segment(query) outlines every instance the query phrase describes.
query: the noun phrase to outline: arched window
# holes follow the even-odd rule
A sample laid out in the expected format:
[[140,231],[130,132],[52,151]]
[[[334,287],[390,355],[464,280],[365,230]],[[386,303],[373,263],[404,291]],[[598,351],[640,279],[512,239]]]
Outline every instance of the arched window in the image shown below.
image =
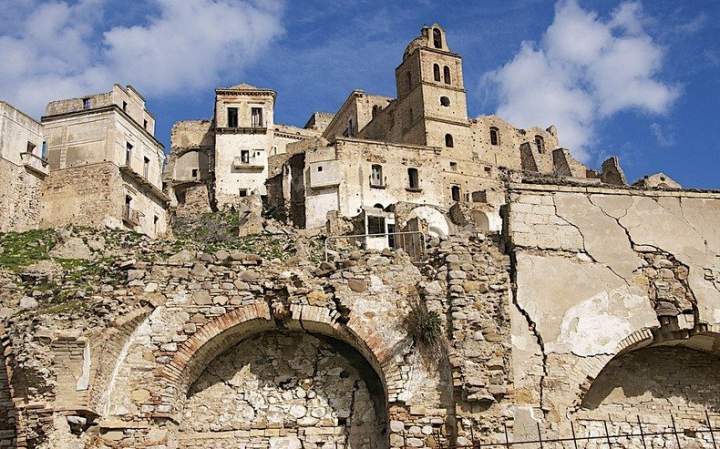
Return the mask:
[[451,193],[452,201],[456,202],[460,201],[461,194],[460,187],[456,185],[453,185],[451,189]]
[[449,85],[450,83],[451,85],[451,77],[450,70],[448,66],[444,66],[443,70],[444,78],[444,83]]
[[454,140],[452,135],[450,134],[446,134],[445,137],[445,146],[449,148],[455,147],[454,146]]
[[499,131],[497,128],[493,127],[491,128],[490,129],[490,141],[491,145],[499,145]]
[[412,77],[411,72],[408,71],[406,76],[407,82],[407,87],[409,91],[412,87]]
[[544,153],[545,151],[544,140],[542,136],[536,135],[535,138],[535,142],[539,153]]
[[441,80],[440,70],[440,66],[438,64],[434,64],[433,67],[434,76],[434,80],[440,82]]
[[450,100],[448,97],[444,96],[443,96],[441,97],[440,98],[440,104],[445,107],[449,107],[450,105]]
[[440,49],[442,48],[442,35],[441,31],[437,28],[433,28],[433,44],[435,48]]

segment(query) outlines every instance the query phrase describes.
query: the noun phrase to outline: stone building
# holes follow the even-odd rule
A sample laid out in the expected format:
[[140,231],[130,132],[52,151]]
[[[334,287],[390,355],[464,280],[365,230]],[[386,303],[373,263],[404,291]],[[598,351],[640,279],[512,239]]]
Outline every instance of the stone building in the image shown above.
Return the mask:
[[42,183],[48,172],[47,151],[42,130],[42,125],[7,103],[0,101],[0,208],[3,212],[0,216],[0,232],[21,231],[36,228],[40,219],[39,214],[40,194]]
[[[337,211],[346,218],[363,213],[375,214],[373,229],[360,229],[361,233],[384,233],[405,230],[408,221],[421,216],[430,223],[433,234],[446,236],[453,225],[444,217],[455,204],[470,207],[483,222],[485,230],[498,231],[500,224],[500,208],[506,201],[501,179],[509,172],[559,176],[593,183],[600,182],[603,175],[589,170],[558,145],[558,134],[555,127],[518,129],[496,116],[468,118],[461,57],[449,49],[444,29],[437,24],[421,29],[421,34],[406,47],[401,64],[395,70],[397,98],[370,95],[358,90],[352,92],[323,131],[323,140],[289,146],[288,154],[271,156],[269,188],[269,204],[285,211],[285,216],[297,226],[312,228],[325,225],[328,212]],[[418,209],[389,223],[377,212],[393,208],[396,203],[416,204]]]
[[[192,216],[264,196],[268,206],[296,227],[326,228],[318,235],[275,224],[263,234],[222,243],[152,240],[135,234],[79,229],[50,230],[38,237],[0,235],[0,448],[305,449],[446,449],[485,446],[516,448],[715,448],[720,429],[720,191],[686,190],[662,172],[628,185],[617,158],[607,159],[597,171],[586,168],[560,146],[555,128],[520,130],[494,116],[467,118],[460,57],[449,50],[443,29],[434,24],[410,44],[397,71],[398,99],[352,92],[336,114],[314,113],[303,130],[273,123],[274,92],[245,85],[217,90],[214,119],[175,123],[165,182],[175,216]],[[148,168],[141,177],[156,188],[161,178],[145,161],[152,151],[152,123],[134,89],[117,87],[109,95],[52,104],[42,123],[53,131],[33,134],[39,125],[8,109],[13,137],[2,157],[46,135],[50,173],[41,184],[42,200],[64,201],[87,216],[59,215],[66,220],[94,224],[94,214],[113,218],[112,211],[82,212],[78,180],[51,179],[55,173],[97,178],[108,195],[138,186],[137,167]],[[418,230],[438,238],[423,240],[415,254],[390,239],[393,230]],[[343,244],[359,232],[364,245]],[[24,248],[43,248],[26,255]]]
[[167,224],[167,197],[162,190],[162,175],[165,157],[162,144],[154,137],[155,121],[145,106],[145,99],[131,86],[114,85],[110,92],[78,98],[55,101],[48,104],[42,120],[43,131],[47,145],[47,157],[50,173],[43,186],[40,227],[46,227],[73,224],[89,226],[106,226],[137,231],[152,236],[165,234]]
[[265,183],[268,177],[268,160],[270,156],[285,153],[288,144],[319,135],[320,130],[327,117],[319,114],[312,117],[307,129],[274,123],[275,91],[243,84],[227,88],[218,88],[215,92],[215,108],[212,121],[182,121],[175,124],[171,136],[171,150],[166,177],[173,206],[184,205],[188,196],[205,202],[205,207],[223,208],[237,204],[241,198],[253,195],[266,196]]

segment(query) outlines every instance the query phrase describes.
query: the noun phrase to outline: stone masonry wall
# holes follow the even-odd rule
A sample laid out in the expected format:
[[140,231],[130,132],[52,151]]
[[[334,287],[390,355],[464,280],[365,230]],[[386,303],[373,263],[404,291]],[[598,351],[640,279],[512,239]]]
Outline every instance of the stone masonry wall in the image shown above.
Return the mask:
[[0,208],[3,212],[0,216],[0,232],[16,231],[20,232],[36,228],[39,224],[40,206],[40,192],[43,180],[25,169],[24,167],[16,165],[0,157],[0,203]]
[[57,227],[71,224],[79,226],[89,226],[108,225],[118,227],[122,226],[121,218],[123,201],[122,181],[119,168],[112,163],[107,162],[52,171],[47,177],[42,190],[42,200],[41,227]]

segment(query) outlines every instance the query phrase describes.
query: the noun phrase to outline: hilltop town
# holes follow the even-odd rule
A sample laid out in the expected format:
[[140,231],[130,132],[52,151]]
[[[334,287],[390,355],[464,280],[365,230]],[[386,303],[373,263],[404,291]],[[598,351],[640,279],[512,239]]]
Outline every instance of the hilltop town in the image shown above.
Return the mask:
[[[246,448],[271,449],[444,448],[520,442],[543,448],[537,440],[599,434],[626,448],[682,446],[712,448],[720,429],[720,191],[685,189],[664,172],[628,182],[616,156],[589,168],[561,146],[563,129],[534,127],[520,130],[497,115],[469,117],[461,56],[452,51],[445,29],[434,23],[409,42],[395,71],[396,98],[353,90],[335,113],[313,112],[303,127],[275,123],[276,91],[244,83],[215,89],[214,108],[206,119],[175,122],[167,150],[155,135],[155,119],[138,89],[116,84],[108,92],[49,102],[40,122],[0,100],[0,448]],[[589,438],[575,443],[589,449],[599,444]]]

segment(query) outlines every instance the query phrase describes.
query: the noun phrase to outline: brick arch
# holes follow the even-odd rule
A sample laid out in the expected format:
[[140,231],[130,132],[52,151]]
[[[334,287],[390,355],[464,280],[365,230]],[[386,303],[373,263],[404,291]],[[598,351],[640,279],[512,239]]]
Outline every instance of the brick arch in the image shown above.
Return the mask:
[[[574,401],[571,408],[574,412],[579,408],[585,395],[589,392],[596,379],[609,364],[616,359],[631,352],[652,346],[676,346],[699,350],[720,352],[720,325],[709,325],[706,330],[700,332],[684,329],[660,333],[660,327],[646,327],[636,330],[620,341],[613,353],[603,355],[594,359],[582,360],[577,378],[579,382],[579,392]],[[710,347],[718,349],[703,349],[696,343],[699,339],[712,340]]]
[[[190,338],[182,344],[172,358],[161,371],[159,381],[162,392],[154,415],[158,418],[167,417],[172,418],[182,409],[189,388],[200,375],[208,364],[223,352],[244,339],[260,333],[279,329],[267,303],[259,302],[252,305],[244,306],[217,317],[204,325]],[[306,305],[291,305],[291,319],[282,322],[285,329],[320,334],[336,339],[352,346],[368,361],[380,380],[385,391],[386,404],[396,402],[398,395],[402,390],[401,370],[395,360],[394,348],[388,345],[371,329],[366,328],[359,320],[352,319],[346,323],[339,321],[337,312],[321,307]]]

